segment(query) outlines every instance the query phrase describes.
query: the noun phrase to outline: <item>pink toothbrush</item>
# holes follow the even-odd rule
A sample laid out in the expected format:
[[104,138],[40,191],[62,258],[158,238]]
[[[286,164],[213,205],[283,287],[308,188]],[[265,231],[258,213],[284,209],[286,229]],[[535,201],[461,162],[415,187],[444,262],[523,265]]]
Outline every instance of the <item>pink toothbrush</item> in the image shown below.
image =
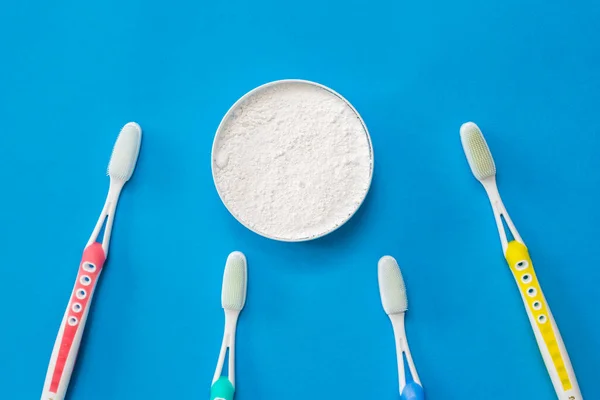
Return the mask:
[[[69,383],[76,359],[95,288],[107,256],[116,207],[122,188],[130,178],[135,168],[141,142],[141,128],[136,122],[130,122],[123,127],[116,141],[107,171],[110,178],[110,185],[106,201],[98,221],[84,250],[75,284],[56,339],[46,377],[41,400],[63,400],[66,394]],[[105,224],[102,244],[96,241]]]

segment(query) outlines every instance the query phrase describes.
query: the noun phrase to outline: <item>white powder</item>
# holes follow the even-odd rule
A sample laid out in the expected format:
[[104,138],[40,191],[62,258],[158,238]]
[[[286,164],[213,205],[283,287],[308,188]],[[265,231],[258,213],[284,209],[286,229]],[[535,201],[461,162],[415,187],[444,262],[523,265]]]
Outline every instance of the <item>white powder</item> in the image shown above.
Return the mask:
[[259,89],[240,102],[222,123],[213,148],[213,174],[218,191],[228,210],[244,225],[262,235],[280,240],[294,241],[311,239],[332,231],[351,217],[363,201],[369,188],[372,174],[372,150],[370,140],[359,116],[343,99],[324,88],[307,82],[282,82]]

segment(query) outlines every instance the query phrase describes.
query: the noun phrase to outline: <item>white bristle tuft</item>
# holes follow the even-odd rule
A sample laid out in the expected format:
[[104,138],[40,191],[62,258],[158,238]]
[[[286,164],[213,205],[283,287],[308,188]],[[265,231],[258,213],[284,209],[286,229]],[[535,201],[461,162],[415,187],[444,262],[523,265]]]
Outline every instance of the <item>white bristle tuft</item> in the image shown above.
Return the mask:
[[391,315],[406,312],[408,307],[405,284],[398,264],[394,258],[390,256],[383,256],[378,263],[378,279],[382,304],[386,314]]
[[222,307],[227,310],[241,311],[245,304],[247,288],[247,266],[246,259],[243,253],[237,251],[232,253],[228,256],[224,273],[222,291]]
[[134,122],[129,122],[122,128],[114,146],[110,161],[108,167],[107,174],[112,178],[126,183],[131,177],[136,165],[140,148],[142,131],[139,125]]
[[486,141],[479,127],[474,122],[467,122],[461,126],[460,131],[461,140],[466,157],[473,173],[477,180],[481,181],[487,178],[493,177],[496,173],[496,169],[494,161]]

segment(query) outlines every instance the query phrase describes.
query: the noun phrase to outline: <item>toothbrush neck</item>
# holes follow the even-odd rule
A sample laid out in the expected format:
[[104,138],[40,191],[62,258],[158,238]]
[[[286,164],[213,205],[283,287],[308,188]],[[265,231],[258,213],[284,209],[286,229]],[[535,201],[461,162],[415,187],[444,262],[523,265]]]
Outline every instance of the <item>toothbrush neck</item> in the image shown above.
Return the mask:
[[109,191],[108,193],[106,202],[108,203],[115,204],[118,200],[121,192],[124,186],[125,182],[111,178],[110,181]]
[[404,350],[406,344],[405,335],[406,337],[405,330],[405,311],[400,313],[394,314],[389,315],[392,324],[395,337],[400,350]]
[[501,201],[500,195],[498,190],[496,182],[496,178],[495,176],[491,176],[482,180],[481,182],[492,204],[496,204],[497,202]]
[[111,176],[109,190],[101,219],[101,223],[104,223],[104,217],[106,219],[104,235],[102,241],[102,246],[106,256],[108,256],[108,254],[112,229],[117,203],[122,189],[125,183],[124,181],[113,179]]
[[235,310],[225,309],[225,335],[235,335],[235,333],[237,326],[237,322],[239,317],[240,311]]

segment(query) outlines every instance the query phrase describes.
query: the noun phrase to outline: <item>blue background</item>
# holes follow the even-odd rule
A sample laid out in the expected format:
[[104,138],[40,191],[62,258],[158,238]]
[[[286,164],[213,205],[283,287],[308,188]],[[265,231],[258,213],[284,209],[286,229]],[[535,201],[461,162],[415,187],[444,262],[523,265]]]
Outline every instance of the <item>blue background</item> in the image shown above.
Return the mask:
[[[600,335],[599,293],[600,185],[600,73],[599,2],[528,0],[458,1],[308,0],[292,3],[274,1],[168,2],[129,0],[91,2],[4,2],[0,16],[0,177],[3,189],[0,199],[0,318],[0,378],[3,397],[18,400],[39,399],[52,346],[73,283],[82,250],[101,209],[108,183],[104,173],[118,129],[132,119],[144,128],[142,151],[134,176],[124,191],[117,215],[110,257],[99,285],[70,392],[69,399],[206,399],[220,346],[223,318],[220,302],[221,277],[228,252],[245,251],[249,261],[249,293],[238,331],[238,400],[397,398],[397,373],[391,326],[380,304],[376,274],[377,259],[386,253],[395,256],[403,269],[409,296],[407,331],[412,351],[429,399],[555,399],[511,274],[504,263],[488,199],[468,169],[457,132],[461,123],[471,119],[481,126],[496,159],[501,194],[535,261],[538,274],[564,338],[586,399],[599,399]],[[337,233],[313,242],[297,244],[272,242],[246,230],[227,213],[213,186],[210,168],[211,143],[220,119],[235,100],[258,85],[284,77],[318,81],[341,93],[359,110],[371,132],[376,162],[372,189],[359,213]]]

